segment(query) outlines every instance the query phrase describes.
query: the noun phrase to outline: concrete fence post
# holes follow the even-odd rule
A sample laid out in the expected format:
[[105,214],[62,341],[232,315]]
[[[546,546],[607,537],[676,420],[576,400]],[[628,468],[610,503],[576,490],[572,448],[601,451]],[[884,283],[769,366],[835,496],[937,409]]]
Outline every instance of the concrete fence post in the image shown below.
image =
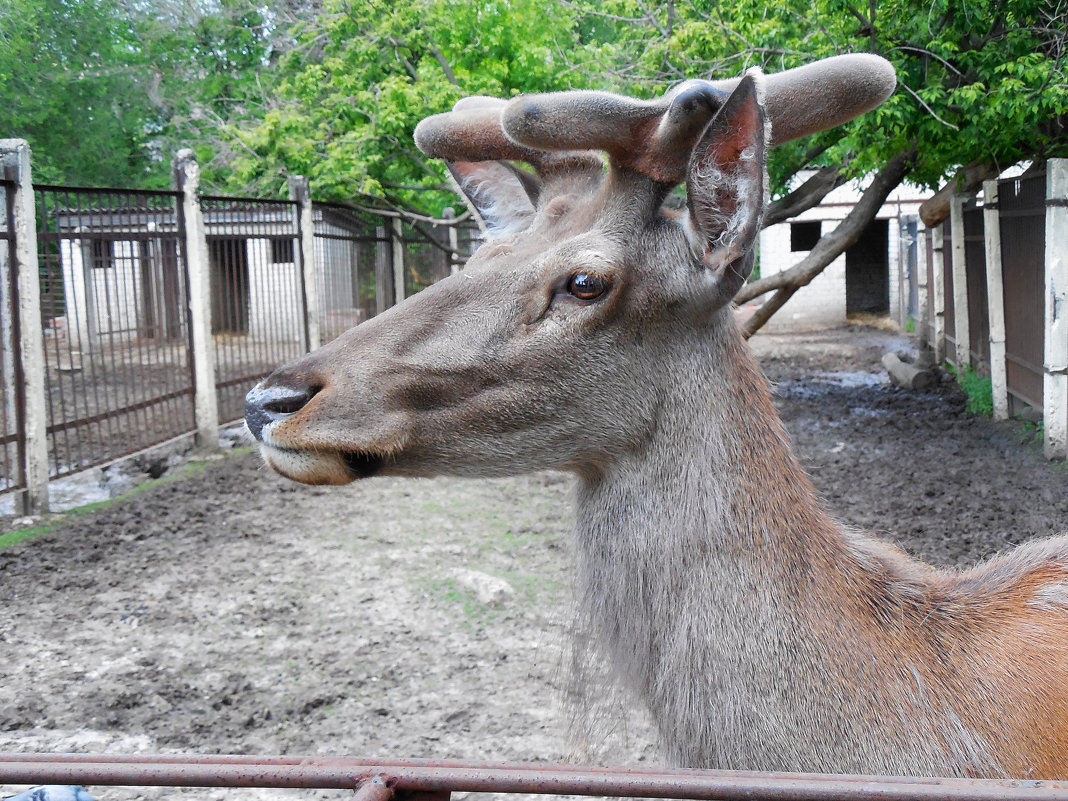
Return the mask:
[[970,365],[970,337],[965,243],[964,236],[963,205],[968,196],[958,193],[953,195],[950,202],[951,220],[951,260],[953,284],[953,294],[957,368],[962,371]]
[[392,305],[392,245],[386,225],[382,224],[375,227],[375,315],[381,314]]
[[1043,400],[1044,452],[1047,458],[1068,459],[1068,159],[1050,159],[1047,163],[1047,194],[1045,224],[1045,326]]
[[946,357],[945,306],[945,291],[943,241],[944,237],[941,225],[933,229],[932,265],[934,326],[934,346],[936,362],[942,363]]
[[21,381],[9,384],[11,391],[23,393],[21,424],[23,436],[22,470],[25,486],[18,503],[21,513],[33,515],[48,511],[48,486],[49,470],[47,441],[46,372],[42,326],[35,207],[30,161],[31,154],[27,141],[18,139],[1,139],[0,144],[0,175],[16,183],[10,217],[14,228],[14,251],[6,269],[14,271],[17,304],[13,304],[10,313],[18,316],[17,321],[5,319],[5,335],[10,325],[10,345],[17,345],[21,372]]
[[909,226],[909,221],[899,215],[897,219],[896,233],[897,243],[897,286],[896,321],[903,332],[907,328],[909,315],[909,302],[911,295],[911,286],[916,277],[910,273],[909,266],[911,248],[916,244],[910,235]]
[[393,217],[392,222],[392,255],[394,290],[394,303],[399,303],[405,299],[405,280],[403,225],[401,217]]
[[[456,224],[454,223],[448,226],[448,243],[450,250],[449,258],[450,274],[456,274],[460,269],[460,264],[458,252],[459,244],[458,230]],[[444,218],[451,221],[455,221],[456,215],[454,207],[445,207],[443,214]]]
[[917,222],[917,248],[916,271],[918,314],[917,329],[921,351],[931,346],[932,330],[932,317],[929,304],[928,263],[927,240],[930,235],[930,231],[922,226],[922,222]]
[[990,342],[990,362],[993,402],[993,415],[995,420],[1004,420],[1009,418],[1009,402],[1007,386],[1006,345],[1006,331],[1004,305],[1004,294],[997,179],[983,182],[984,206],[984,235]]
[[219,420],[215,372],[215,359],[211,315],[211,273],[205,226],[198,195],[200,178],[200,171],[192,150],[183,148],[176,156],[174,173],[176,189],[183,194],[180,202],[185,231],[184,247],[186,262],[190,311],[190,342],[194,384],[194,413],[196,429],[196,446],[202,451],[213,451],[218,448]]
[[316,264],[314,219],[309,180],[303,176],[293,176],[288,179],[289,197],[298,204],[300,242],[295,257],[299,260],[297,267],[301,274],[304,291],[306,351],[316,350],[321,344],[320,316],[321,302]]

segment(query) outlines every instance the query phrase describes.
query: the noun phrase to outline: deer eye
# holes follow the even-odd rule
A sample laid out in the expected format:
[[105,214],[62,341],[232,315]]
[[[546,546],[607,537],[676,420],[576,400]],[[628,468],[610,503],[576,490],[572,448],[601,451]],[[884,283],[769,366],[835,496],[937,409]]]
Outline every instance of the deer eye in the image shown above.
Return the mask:
[[609,287],[609,280],[597,274],[580,272],[571,276],[567,285],[567,291],[573,296],[582,300],[593,300],[603,294]]

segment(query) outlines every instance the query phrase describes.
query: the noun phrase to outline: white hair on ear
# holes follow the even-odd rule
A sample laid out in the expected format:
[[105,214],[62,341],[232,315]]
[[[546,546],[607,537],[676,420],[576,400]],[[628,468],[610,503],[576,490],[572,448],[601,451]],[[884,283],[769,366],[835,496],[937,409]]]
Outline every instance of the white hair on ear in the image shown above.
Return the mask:
[[475,168],[458,171],[453,164],[449,170],[450,177],[480,225],[486,240],[520,232],[529,226],[535,210],[518,181],[511,183],[512,177],[507,174],[507,169],[494,161],[475,163]]

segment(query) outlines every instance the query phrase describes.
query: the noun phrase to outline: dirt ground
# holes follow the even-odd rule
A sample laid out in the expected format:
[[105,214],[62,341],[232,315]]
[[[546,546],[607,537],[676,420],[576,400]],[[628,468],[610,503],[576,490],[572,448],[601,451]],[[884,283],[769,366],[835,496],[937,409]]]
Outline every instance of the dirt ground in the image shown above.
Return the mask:
[[[568,711],[570,478],[550,473],[493,481],[375,479],[336,490],[298,486],[266,472],[252,452],[189,466],[99,510],[63,517],[46,533],[0,551],[0,751],[289,753],[509,761],[597,760],[608,764],[661,761],[640,713],[611,697],[589,726],[573,726]],[[1068,469],[1044,461],[1030,431],[1018,423],[999,425],[964,412],[964,398],[949,384],[919,395],[890,387],[878,361],[886,350],[907,347],[907,341],[884,330],[856,326],[807,336],[757,336],[755,346],[776,389],[777,403],[815,484],[836,516],[846,523],[877,530],[938,565],[970,562],[1034,536],[1068,529]],[[99,799],[192,797],[214,799],[341,798],[342,792],[95,788]]]

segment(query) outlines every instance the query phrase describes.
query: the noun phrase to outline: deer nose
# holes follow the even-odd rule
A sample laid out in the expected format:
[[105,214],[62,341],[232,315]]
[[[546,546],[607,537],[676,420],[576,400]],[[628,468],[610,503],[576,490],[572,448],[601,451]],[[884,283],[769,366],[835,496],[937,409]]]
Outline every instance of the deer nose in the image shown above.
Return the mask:
[[306,387],[298,388],[286,386],[271,386],[265,387],[259,384],[247,393],[245,401],[245,419],[247,427],[258,441],[262,441],[262,430],[267,424],[287,419],[304,407],[318,391],[319,387]]

